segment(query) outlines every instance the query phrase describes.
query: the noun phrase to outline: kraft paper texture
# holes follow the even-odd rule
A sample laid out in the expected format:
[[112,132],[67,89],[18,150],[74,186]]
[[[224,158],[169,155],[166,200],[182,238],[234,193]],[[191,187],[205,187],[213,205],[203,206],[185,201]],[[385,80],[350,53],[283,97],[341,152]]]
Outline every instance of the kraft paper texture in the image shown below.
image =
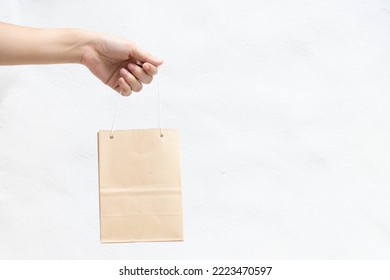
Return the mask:
[[98,131],[98,138],[100,219],[100,242],[128,242],[151,241],[183,241],[181,186],[178,131],[170,129],[163,129],[163,137],[160,137],[160,129],[140,129],[138,130],[118,130],[113,132],[113,139],[110,139],[110,131]]

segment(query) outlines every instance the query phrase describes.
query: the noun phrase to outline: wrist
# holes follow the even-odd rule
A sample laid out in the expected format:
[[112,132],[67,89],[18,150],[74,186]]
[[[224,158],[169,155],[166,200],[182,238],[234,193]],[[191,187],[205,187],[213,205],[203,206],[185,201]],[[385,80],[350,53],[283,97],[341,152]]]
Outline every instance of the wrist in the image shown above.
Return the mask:
[[87,30],[78,29],[74,31],[77,33],[76,37],[79,41],[77,54],[77,63],[79,63],[85,66],[87,66],[88,61],[90,60],[90,56],[92,56],[96,53],[97,47],[100,41],[99,33],[92,32]]
[[84,64],[84,60],[85,54],[91,51],[94,47],[94,37],[92,32],[86,30],[80,29],[69,29],[68,31],[68,35],[70,39],[71,51],[70,50],[71,57],[70,59],[72,63],[75,63]]

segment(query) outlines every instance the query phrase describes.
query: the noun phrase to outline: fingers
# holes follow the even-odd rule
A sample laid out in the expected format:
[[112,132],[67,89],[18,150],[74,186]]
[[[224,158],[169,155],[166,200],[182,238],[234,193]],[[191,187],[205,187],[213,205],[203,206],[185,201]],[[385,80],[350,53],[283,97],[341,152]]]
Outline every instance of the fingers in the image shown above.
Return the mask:
[[128,90],[122,95],[130,95],[131,91],[138,92],[142,89],[142,83],[132,74],[127,70],[124,68],[123,67],[120,71],[121,78],[119,79],[123,79],[130,90]]
[[126,82],[122,76],[121,78],[119,78],[118,82],[120,90],[120,93],[124,96],[129,96],[131,93],[132,92],[130,87]]
[[139,92],[143,88],[142,84],[147,84],[151,83],[153,79],[153,75],[157,74],[157,67],[163,63],[163,60],[155,57],[143,50],[133,46],[130,51],[130,54],[137,63],[128,63],[127,68],[122,68],[119,72],[121,77],[118,82],[119,87],[122,92],[122,95],[127,96],[131,94],[131,92]]
[[155,66],[158,66],[162,64],[163,62],[163,60],[155,57],[143,50],[134,45],[130,50],[130,55],[135,59],[140,61],[144,63],[147,62]]
[[143,69],[148,75],[152,76],[156,74],[157,74],[157,67],[149,63],[144,63],[142,66]]
[[[145,71],[141,67],[133,63],[129,63],[128,65],[128,69],[131,73],[134,76],[141,82],[145,84],[149,84],[152,80],[153,79],[151,75],[147,74],[149,73]],[[154,69],[154,66],[153,67]]]
[[120,90],[122,91],[122,95],[127,96],[131,94],[131,92],[138,92],[142,90],[142,84],[148,84],[154,79],[151,77],[157,73],[157,68],[149,63],[145,63],[141,66],[133,63],[129,63],[127,67],[129,69],[122,68],[120,71],[120,75],[121,77],[118,82]]

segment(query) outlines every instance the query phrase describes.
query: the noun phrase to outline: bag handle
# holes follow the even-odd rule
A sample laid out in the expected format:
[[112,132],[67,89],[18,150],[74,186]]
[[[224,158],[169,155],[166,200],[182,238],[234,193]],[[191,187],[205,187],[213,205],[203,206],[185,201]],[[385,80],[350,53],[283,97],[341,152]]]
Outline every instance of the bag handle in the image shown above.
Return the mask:
[[[157,91],[158,107],[157,109],[158,113],[157,112],[158,118],[158,127],[160,131],[160,137],[164,137],[163,136],[161,125],[161,121],[160,96],[160,89],[158,75],[156,75]],[[114,128],[117,116],[117,114],[122,97],[122,91],[120,91],[120,92],[116,108],[114,113],[114,117],[112,123],[110,135],[110,139],[112,139],[114,138],[113,131],[114,133]],[[157,68],[159,72],[159,67],[157,67]]]

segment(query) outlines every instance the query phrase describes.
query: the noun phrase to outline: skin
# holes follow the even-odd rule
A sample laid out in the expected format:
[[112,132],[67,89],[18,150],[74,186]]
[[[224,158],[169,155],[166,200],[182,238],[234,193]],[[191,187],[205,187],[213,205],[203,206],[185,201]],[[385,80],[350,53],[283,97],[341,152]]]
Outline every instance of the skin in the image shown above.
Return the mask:
[[149,84],[157,72],[157,68],[164,61],[153,56],[126,39],[108,34],[97,33],[79,29],[55,29],[33,28],[4,23],[0,23],[0,65],[45,64],[68,63],[78,63],[84,65],[98,78],[104,83],[123,95],[127,96],[134,92],[139,92],[142,88],[142,84]]

